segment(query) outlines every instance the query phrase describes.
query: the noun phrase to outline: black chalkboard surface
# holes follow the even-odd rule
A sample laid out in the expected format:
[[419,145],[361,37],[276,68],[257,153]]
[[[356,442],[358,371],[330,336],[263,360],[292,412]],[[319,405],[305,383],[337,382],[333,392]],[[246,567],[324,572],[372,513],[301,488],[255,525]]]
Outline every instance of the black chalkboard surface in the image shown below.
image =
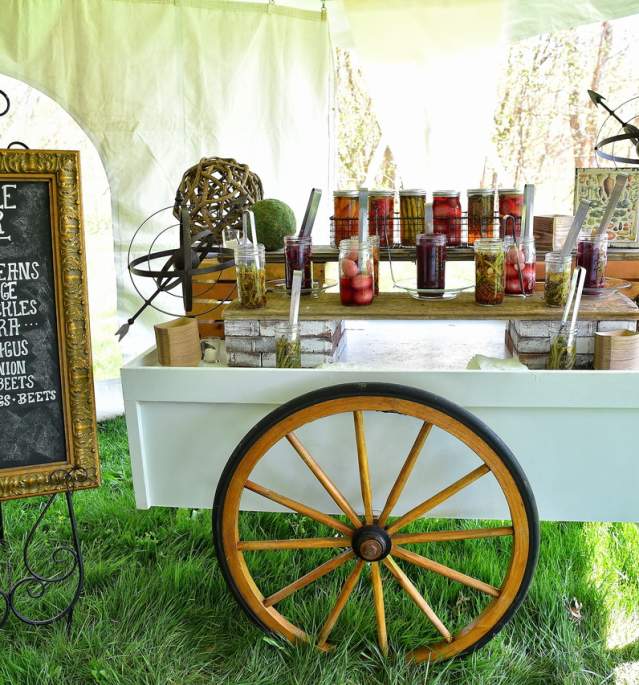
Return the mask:
[[16,180],[0,180],[0,469],[49,464],[67,460],[56,308],[56,295],[52,239],[51,186],[47,180]]

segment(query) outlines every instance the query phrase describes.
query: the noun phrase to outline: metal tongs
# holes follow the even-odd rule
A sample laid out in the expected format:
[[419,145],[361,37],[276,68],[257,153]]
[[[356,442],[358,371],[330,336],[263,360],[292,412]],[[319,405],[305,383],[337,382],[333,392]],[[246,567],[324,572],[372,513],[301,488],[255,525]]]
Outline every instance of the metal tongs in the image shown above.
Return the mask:
[[573,340],[581,300],[586,276],[586,270],[582,267],[577,267],[573,273],[569,292],[558,333],[559,336],[565,335],[565,329],[574,299],[574,305],[567,340],[567,347],[571,347]]

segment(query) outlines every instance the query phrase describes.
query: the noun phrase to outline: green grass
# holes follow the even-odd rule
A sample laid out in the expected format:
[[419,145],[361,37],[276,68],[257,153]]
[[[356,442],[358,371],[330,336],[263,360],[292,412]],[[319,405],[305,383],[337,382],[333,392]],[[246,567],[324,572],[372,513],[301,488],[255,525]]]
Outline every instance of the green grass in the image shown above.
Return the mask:
[[[341,645],[327,656],[305,646],[291,646],[263,635],[245,618],[228,593],[214,558],[209,511],[165,510],[135,511],[123,420],[112,421],[99,427],[105,484],[97,491],[77,493],[75,499],[86,563],[86,591],[76,611],[74,630],[69,640],[63,627],[30,628],[13,619],[0,633],[0,684],[174,684],[312,685],[388,684],[533,685],[628,684],[639,682],[639,596],[639,534],[634,524],[543,524],[540,563],[528,599],[511,623],[488,645],[470,657],[438,665],[406,665],[400,651],[430,639],[427,625],[408,600],[386,588],[389,629],[400,655],[383,660],[375,646],[369,584],[361,581],[333,633]],[[478,608],[477,594],[427,573],[410,575],[448,622],[462,622]],[[279,588],[332,552],[319,551],[312,556],[290,551],[252,554],[249,562],[268,590]],[[498,581],[509,541],[495,539],[505,553],[496,557],[472,542],[451,543],[437,558],[486,580]],[[320,626],[348,567],[282,604],[298,618]],[[35,500],[5,504],[8,534],[14,563],[18,564],[17,549],[40,502]],[[305,524],[297,516],[253,515],[243,522],[248,536],[267,528],[270,534],[304,533]],[[47,526],[52,535],[66,531],[62,501],[52,510]],[[581,621],[572,620],[567,607],[573,597],[581,603]],[[62,601],[62,593],[53,593],[49,601]]]

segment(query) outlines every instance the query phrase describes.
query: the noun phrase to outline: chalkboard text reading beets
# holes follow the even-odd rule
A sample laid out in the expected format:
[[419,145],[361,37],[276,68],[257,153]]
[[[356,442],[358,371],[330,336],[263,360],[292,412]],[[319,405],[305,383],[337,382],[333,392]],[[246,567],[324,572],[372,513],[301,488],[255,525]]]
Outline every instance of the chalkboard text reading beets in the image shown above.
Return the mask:
[[[41,390],[36,388],[36,378],[29,368],[33,360],[28,332],[37,328],[38,300],[21,295],[21,284],[31,281],[38,281],[41,275],[40,263],[36,261],[2,261],[2,242],[0,242],[0,407],[19,406],[56,401],[57,394],[55,390]],[[12,197],[12,190],[16,189],[15,184],[0,185],[0,241],[12,242],[12,237],[5,225],[3,229],[3,220],[7,220],[10,212],[18,209]],[[33,288],[24,289],[33,295]]]

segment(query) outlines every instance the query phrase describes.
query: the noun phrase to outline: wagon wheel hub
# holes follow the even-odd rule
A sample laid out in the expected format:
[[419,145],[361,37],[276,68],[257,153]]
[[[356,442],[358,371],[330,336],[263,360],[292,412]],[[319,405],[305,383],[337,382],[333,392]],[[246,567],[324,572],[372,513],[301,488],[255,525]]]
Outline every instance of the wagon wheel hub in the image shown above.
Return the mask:
[[383,559],[390,553],[392,546],[391,536],[381,527],[374,525],[367,525],[360,528],[354,533],[352,541],[352,546],[355,553],[358,557],[368,562],[379,561]]

